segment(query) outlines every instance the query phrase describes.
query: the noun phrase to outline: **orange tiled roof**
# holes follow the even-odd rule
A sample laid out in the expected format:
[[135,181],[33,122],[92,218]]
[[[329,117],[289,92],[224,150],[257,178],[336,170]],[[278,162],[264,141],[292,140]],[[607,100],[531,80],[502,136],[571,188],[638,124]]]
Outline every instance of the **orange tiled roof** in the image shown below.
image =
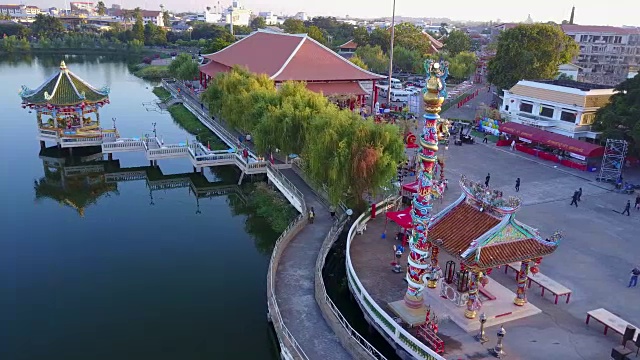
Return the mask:
[[429,229],[428,236],[429,240],[436,240],[440,239],[444,242],[440,247],[457,259],[471,244],[471,242],[487,232],[498,224],[500,220],[492,216],[478,210],[465,202],[462,202],[451,210],[440,220]]
[[340,49],[357,49],[358,46],[359,45],[352,40],[349,40],[349,41],[339,46]]
[[[520,240],[482,247],[480,251],[480,257],[476,267],[481,268],[488,268],[548,255],[552,253],[558,247],[554,245],[547,245],[535,239]],[[469,256],[474,260],[475,252]]]

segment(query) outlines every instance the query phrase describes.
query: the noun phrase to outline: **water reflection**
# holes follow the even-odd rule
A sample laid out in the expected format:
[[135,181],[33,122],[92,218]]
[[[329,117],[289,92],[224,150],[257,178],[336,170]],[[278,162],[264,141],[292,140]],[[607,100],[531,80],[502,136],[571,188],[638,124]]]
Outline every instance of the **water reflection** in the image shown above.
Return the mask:
[[[118,182],[135,181],[146,181],[146,186],[149,192],[149,205],[155,205],[154,192],[167,189],[188,188],[189,194],[195,197],[195,214],[202,214],[200,207],[200,200],[220,196],[228,196],[229,202],[232,206],[234,215],[252,215],[251,209],[247,204],[247,199],[242,188],[229,181],[209,181],[204,174],[199,172],[165,175],[159,166],[121,167],[119,160],[105,160],[104,156],[99,147],[91,147],[77,148],[72,157],[66,149],[60,149],[54,146],[43,149],[38,153],[43,165],[44,177],[34,181],[35,197],[36,201],[47,198],[74,209],[83,217],[87,208],[97,203],[100,198],[119,194],[118,187]],[[264,229],[256,229],[252,226],[247,226],[248,231],[251,227],[257,233]],[[262,224],[259,218],[258,223]]]

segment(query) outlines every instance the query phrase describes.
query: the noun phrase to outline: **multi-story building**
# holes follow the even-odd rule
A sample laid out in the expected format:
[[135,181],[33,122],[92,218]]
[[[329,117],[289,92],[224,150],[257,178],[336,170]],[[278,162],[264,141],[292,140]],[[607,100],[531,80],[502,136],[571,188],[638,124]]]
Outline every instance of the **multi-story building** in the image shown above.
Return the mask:
[[14,16],[18,17],[30,15],[36,15],[40,13],[40,9],[36,6],[18,5],[0,5],[0,14]]
[[259,17],[260,17],[264,18],[267,25],[276,25],[279,23],[277,15],[270,11],[266,12],[259,12]]
[[[164,26],[164,19],[163,15],[161,11],[147,10],[141,10],[142,19],[145,24],[150,23],[159,26]],[[134,15],[134,10],[116,9],[111,11],[112,16],[117,20],[121,22],[126,22],[133,23],[135,20]]]
[[92,2],[70,2],[70,9],[72,13],[77,14],[86,14],[90,15],[95,13],[96,5]]
[[504,99],[501,109],[502,114],[506,116],[510,121],[538,128],[573,138],[580,139],[597,139],[601,133],[591,131],[591,126],[595,119],[595,112],[601,107],[607,104],[615,91],[611,86],[593,84],[567,80],[555,80],[533,81],[521,80],[510,89],[504,91]]
[[626,79],[629,74],[630,67],[636,67],[640,65],[640,28],[601,26],[571,25],[562,25],[563,31],[580,45],[580,53],[574,63],[582,68],[580,75],[584,81],[615,86]]
[[226,24],[231,24],[232,22],[234,26],[242,25],[245,26],[249,26],[250,24],[252,12],[251,10],[246,8],[238,1],[233,1],[231,6],[227,9],[223,16]]

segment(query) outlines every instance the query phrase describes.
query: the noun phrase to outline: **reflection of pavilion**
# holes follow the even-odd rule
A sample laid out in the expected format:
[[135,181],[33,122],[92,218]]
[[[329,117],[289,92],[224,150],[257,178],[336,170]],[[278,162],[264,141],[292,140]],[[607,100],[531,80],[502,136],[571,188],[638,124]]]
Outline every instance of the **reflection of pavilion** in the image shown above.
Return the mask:
[[200,198],[208,198],[232,193],[244,198],[239,186],[211,182],[200,172],[166,175],[156,166],[151,166],[128,168],[121,168],[118,160],[104,160],[99,147],[87,147],[77,149],[74,157],[61,156],[58,147],[49,147],[41,150],[40,157],[43,161],[44,177],[34,182],[34,186],[36,199],[48,198],[75,209],[83,217],[86,207],[96,203],[100,198],[119,194],[117,182],[146,180],[146,184],[149,191],[150,205],[154,205],[153,191],[181,188],[189,188],[189,193],[196,196],[196,213],[200,213],[199,202]]

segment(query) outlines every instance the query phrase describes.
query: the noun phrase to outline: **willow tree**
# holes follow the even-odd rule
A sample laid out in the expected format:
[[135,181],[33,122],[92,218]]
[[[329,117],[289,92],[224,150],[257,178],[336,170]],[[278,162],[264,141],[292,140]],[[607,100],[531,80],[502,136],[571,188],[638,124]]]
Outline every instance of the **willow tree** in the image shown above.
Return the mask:
[[260,149],[266,149],[275,147],[287,153],[300,154],[303,150],[309,135],[308,128],[317,114],[335,105],[330,104],[323,95],[308,90],[303,82],[284,82],[278,91],[276,100],[277,104],[270,106],[255,131],[255,136]]
[[271,96],[276,92],[274,84],[266,75],[255,75],[240,67],[234,67],[231,71],[224,73],[219,73],[210,83],[207,89],[202,96],[202,100],[208,104],[210,110],[221,118],[233,127],[248,132],[252,132],[257,123],[257,119],[250,116],[254,108],[252,96],[259,93]]

